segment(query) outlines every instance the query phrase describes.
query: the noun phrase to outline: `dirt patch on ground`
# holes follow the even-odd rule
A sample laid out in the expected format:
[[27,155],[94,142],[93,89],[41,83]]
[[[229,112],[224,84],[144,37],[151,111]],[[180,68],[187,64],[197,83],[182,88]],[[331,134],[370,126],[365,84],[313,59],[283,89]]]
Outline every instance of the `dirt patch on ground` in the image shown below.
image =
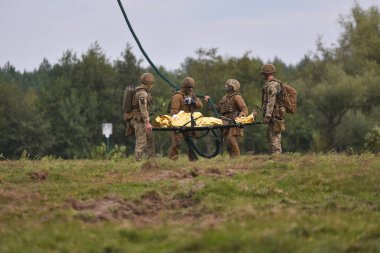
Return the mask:
[[17,191],[13,189],[0,189],[0,204],[19,203],[25,203],[25,201],[32,201],[39,200],[41,199],[41,195],[37,192],[32,192],[24,190],[17,190]]
[[23,196],[16,192],[11,190],[8,190],[0,189],[0,203],[2,204],[6,204],[19,201],[22,200]]
[[48,176],[48,172],[46,171],[36,171],[38,172],[33,172],[29,173],[30,178],[35,181],[44,181],[46,180]]
[[158,170],[154,173],[148,174],[144,174],[143,176],[145,180],[150,181],[156,181],[168,179],[173,179],[180,180],[191,179],[198,176],[199,175],[199,171],[195,169],[187,170],[189,169],[177,169],[175,170],[162,170],[158,171]]
[[149,224],[161,222],[162,217],[163,218],[170,220],[171,216],[178,212],[181,209],[187,209],[196,205],[198,203],[192,199],[193,194],[179,194],[169,198],[165,198],[155,191],[149,191],[142,194],[138,199],[132,200],[127,200],[114,196],[108,196],[98,200],[88,200],[84,201],[72,199],[67,200],[64,207],[70,207],[77,211],[76,217],[86,222],[93,222],[119,220],[127,219],[135,224]]
[[226,177],[232,177],[236,175],[249,172],[253,170],[252,162],[245,161],[240,163],[235,163],[232,165],[227,166],[223,165],[221,166],[209,165],[201,167],[199,165],[195,165],[187,167],[177,168],[169,170],[163,169],[163,166],[159,164],[154,161],[147,161],[141,165],[141,171],[132,175],[128,175],[128,181],[134,182],[149,181],[171,180],[175,180],[181,184],[185,181],[191,181],[195,178],[201,176],[221,178]]
[[159,170],[160,168],[159,164],[153,161],[149,161],[145,162],[145,163],[141,165],[141,170],[144,171],[150,171]]
[[169,179],[174,179],[178,181],[184,180],[187,181],[191,179],[195,178],[199,176],[218,177],[226,177],[226,176],[230,177],[242,172],[249,170],[245,165],[235,165],[235,166],[227,168],[212,166],[204,168],[196,167],[184,169],[185,168],[173,170],[157,170],[153,173],[146,173],[143,175],[139,175],[147,181],[155,181]]

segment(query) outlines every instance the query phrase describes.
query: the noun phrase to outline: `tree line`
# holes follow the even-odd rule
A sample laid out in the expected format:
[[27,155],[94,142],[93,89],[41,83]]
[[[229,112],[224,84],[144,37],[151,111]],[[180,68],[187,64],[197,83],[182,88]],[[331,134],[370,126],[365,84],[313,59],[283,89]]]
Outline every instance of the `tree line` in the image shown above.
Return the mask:
[[[142,61],[133,54],[131,46],[128,42],[120,58],[112,62],[107,57],[99,44],[95,42],[83,55],[79,56],[74,52],[69,50],[63,53],[57,64],[52,65],[45,58],[35,71],[21,73],[9,63],[0,68],[0,158],[18,158],[25,149],[32,157],[51,155],[64,158],[85,158],[90,156],[91,151],[106,141],[101,128],[102,123],[109,122],[113,124],[113,133],[110,138],[111,145],[126,146],[127,154],[133,151],[133,139],[125,137],[125,125],[122,108],[123,92],[127,85],[137,85],[142,72],[153,72],[153,69],[142,67]],[[323,44],[321,39],[317,40],[316,52],[307,54],[295,65],[288,65],[276,57],[272,62],[277,68],[277,78],[290,84],[298,90],[298,113],[287,116],[286,129],[283,135],[284,152],[363,152],[367,150],[378,152],[380,145],[380,108],[380,17],[379,8],[374,6],[364,10],[356,3],[348,16],[340,18],[341,34],[335,45],[328,47]],[[224,95],[224,82],[230,78],[238,79],[242,85],[241,92],[246,101],[250,112],[261,104],[261,91],[264,81],[259,73],[263,62],[260,58],[252,57],[249,52],[240,57],[227,57],[219,54],[217,48],[204,49],[200,47],[193,56],[186,58],[178,70],[169,71],[162,66],[158,69],[171,80],[179,84],[184,76],[191,76],[196,80],[196,92],[209,95],[216,101]],[[264,126],[247,127],[241,145],[242,152],[263,153],[267,151]],[[168,103],[172,94],[172,89],[156,76],[157,81],[152,91],[154,99],[155,114],[166,114]],[[165,156],[170,143],[170,135],[166,133],[156,133],[156,150]],[[213,116],[207,105],[202,111],[205,115]]]

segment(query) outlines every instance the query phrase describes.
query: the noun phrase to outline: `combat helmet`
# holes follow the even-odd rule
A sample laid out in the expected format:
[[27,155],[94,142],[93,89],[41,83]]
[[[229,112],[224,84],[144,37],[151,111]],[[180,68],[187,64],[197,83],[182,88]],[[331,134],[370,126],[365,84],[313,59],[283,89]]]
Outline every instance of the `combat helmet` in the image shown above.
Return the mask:
[[184,88],[188,87],[193,88],[195,87],[195,82],[193,78],[189,77],[185,77],[182,81],[181,83],[181,87]]
[[276,72],[276,69],[274,65],[272,64],[265,64],[261,67],[261,71],[259,71],[263,74],[272,74]]
[[140,78],[140,82],[141,84],[150,86],[151,85],[155,82],[155,78],[154,78],[153,74],[149,73],[143,73]]
[[238,81],[235,79],[229,79],[226,81],[226,85],[233,87],[233,91],[236,92],[240,90],[240,85],[239,81]]

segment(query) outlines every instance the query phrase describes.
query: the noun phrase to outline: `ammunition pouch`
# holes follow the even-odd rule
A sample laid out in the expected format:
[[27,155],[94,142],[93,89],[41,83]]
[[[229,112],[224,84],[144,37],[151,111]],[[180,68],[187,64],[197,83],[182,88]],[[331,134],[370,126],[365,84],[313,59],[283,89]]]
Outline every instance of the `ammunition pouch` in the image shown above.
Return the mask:
[[276,118],[277,119],[283,120],[285,117],[286,110],[285,107],[281,106],[277,104],[276,104],[273,109],[272,117]]
[[274,119],[273,122],[274,126],[273,124],[273,129],[276,134],[277,132],[277,134],[282,132],[285,131],[285,120],[281,119]]
[[223,117],[225,117],[233,120],[237,117],[239,117],[240,111],[232,110],[228,110],[230,111],[226,111],[223,113],[221,113]]
[[137,110],[135,110],[130,113],[131,114],[130,119],[129,121],[133,121],[132,120],[136,122],[143,122],[143,120],[139,111]]
[[131,136],[135,135],[135,132],[133,127],[130,121],[126,122],[126,131],[125,135],[127,136]]
[[127,111],[125,114],[124,112],[124,119],[126,122],[130,121],[133,117],[133,116],[131,112],[128,113]]

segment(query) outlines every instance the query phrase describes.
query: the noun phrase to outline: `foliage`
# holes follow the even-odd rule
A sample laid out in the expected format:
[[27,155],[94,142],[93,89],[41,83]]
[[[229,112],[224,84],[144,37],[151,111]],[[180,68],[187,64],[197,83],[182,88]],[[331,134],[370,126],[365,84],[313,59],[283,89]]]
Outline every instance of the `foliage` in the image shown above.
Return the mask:
[[365,148],[374,153],[379,153],[380,151],[380,127],[376,125],[366,134],[365,139]]
[[45,121],[42,114],[39,109],[41,106],[37,95],[33,90],[25,92],[15,83],[12,82],[8,83],[0,79],[0,153],[10,158],[19,156],[24,149],[28,150],[35,155],[39,155],[43,154],[49,150],[52,144],[52,137],[49,133],[50,126]]
[[340,23],[344,30],[339,40],[339,48],[336,49],[337,58],[342,60],[345,64],[348,73],[359,74],[373,67],[378,68],[380,64],[380,32],[379,28],[380,20],[380,13],[378,7],[374,6],[369,8],[368,10],[363,10],[357,3],[351,10],[351,15],[345,18],[341,16]]
[[354,78],[346,75],[338,66],[328,65],[325,80],[320,83],[316,84],[310,93],[311,99],[315,110],[317,121],[316,123],[321,127],[322,132],[326,137],[328,147],[336,146],[334,135],[336,127],[340,125],[342,120],[348,111],[351,109],[357,108],[362,103],[364,91],[362,87],[364,85],[359,78]]
[[99,160],[115,160],[124,158],[126,150],[126,148],[127,147],[123,146],[116,145],[109,150],[107,150],[107,147],[105,143],[101,143],[101,144],[90,151],[90,156],[88,156],[92,159]]

